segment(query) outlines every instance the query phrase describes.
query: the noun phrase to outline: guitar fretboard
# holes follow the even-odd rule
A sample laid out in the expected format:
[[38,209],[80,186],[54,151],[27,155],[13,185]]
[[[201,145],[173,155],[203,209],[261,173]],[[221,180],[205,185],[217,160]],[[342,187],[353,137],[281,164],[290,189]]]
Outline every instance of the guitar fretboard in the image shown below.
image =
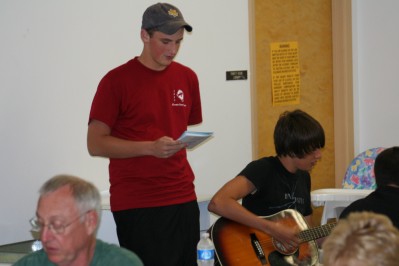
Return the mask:
[[336,226],[336,222],[332,223],[330,223],[302,231],[298,234],[299,238],[303,241],[301,242],[306,242],[324,237],[329,235],[334,227]]

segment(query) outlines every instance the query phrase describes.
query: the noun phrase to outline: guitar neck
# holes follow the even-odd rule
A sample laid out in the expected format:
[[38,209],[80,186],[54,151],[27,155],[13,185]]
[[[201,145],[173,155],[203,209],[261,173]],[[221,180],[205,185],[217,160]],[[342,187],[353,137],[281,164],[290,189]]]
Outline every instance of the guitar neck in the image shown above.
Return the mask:
[[334,227],[336,226],[336,222],[332,223],[330,223],[302,231],[299,234],[299,238],[300,238],[302,242],[306,242],[328,236],[331,232]]

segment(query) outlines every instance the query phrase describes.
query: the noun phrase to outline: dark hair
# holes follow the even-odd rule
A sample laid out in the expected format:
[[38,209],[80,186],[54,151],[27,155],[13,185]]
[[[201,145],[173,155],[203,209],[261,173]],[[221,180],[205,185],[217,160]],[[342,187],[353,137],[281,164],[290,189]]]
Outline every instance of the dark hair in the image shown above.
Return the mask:
[[287,111],[281,114],[274,130],[274,143],[277,156],[286,156],[302,158],[306,155],[320,148],[323,148],[325,144],[325,136],[324,131],[320,123],[308,114],[301,110],[298,109],[293,111]]
[[158,29],[156,28],[148,28],[150,29],[145,29],[151,38],[152,36],[153,38],[153,36],[156,31],[158,31]]
[[390,184],[399,185],[399,147],[395,146],[395,147],[388,148],[381,152],[377,157],[375,161],[374,170],[376,181],[377,187],[385,186]]

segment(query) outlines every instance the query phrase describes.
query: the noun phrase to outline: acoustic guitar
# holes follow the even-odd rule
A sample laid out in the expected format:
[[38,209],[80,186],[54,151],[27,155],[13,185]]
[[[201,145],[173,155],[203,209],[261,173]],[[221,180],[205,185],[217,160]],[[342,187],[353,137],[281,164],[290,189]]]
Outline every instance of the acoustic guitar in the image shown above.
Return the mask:
[[297,227],[300,231],[298,236],[301,241],[299,247],[286,248],[278,241],[261,231],[241,224],[225,218],[221,217],[209,228],[210,234],[215,246],[215,252],[218,264],[225,266],[241,266],[264,265],[316,265],[318,261],[318,249],[315,240],[329,235],[336,223],[330,223],[309,229],[305,219],[300,213],[292,209],[288,209],[270,216],[262,216],[261,218],[280,223],[286,226]]

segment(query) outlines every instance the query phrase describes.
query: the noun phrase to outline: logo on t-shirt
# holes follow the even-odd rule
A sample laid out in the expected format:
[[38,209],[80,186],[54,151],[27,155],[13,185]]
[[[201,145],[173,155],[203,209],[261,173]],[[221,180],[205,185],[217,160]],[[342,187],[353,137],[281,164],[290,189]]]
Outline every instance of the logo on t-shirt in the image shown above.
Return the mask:
[[185,108],[186,104],[184,102],[184,94],[183,90],[179,89],[173,91],[173,101],[172,106],[184,106]]
[[184,94],[182,90],[178,90],[176,94],[176,95],[183,103],[184,99]]

